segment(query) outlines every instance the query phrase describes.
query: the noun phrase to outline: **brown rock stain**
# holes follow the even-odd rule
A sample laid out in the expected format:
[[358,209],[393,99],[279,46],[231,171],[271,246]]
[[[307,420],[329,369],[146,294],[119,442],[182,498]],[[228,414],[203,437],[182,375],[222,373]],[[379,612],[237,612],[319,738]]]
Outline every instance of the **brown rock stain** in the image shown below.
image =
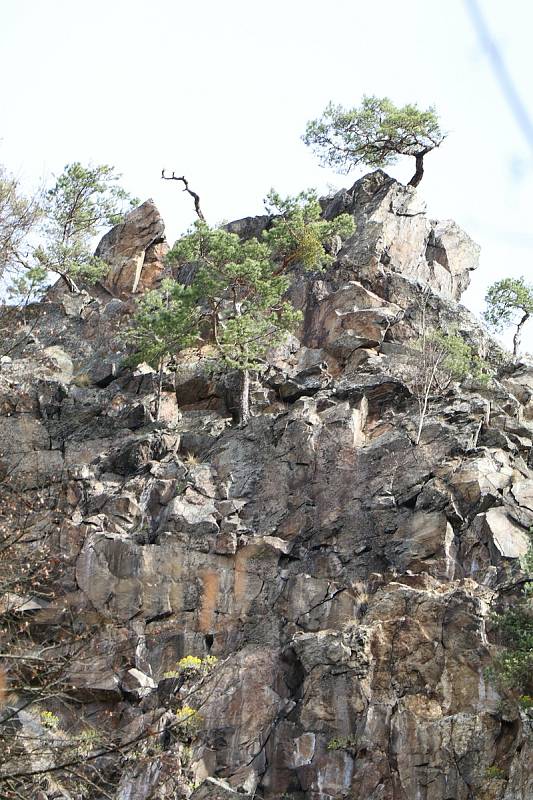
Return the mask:
[[201,632],[207,633],[214,629],[214,617],[219,591],[219,575],[215,570],[207,569],[203,569],[200,574],[203,587],[202,602],[199,615],[199,628]]
[[234,594],[235,604],[235,609],[236,613],[240,613],[247,594],[248,580],[248,571],[247,566],[249,561],[260,550],[257,546],[252,545],[238,550],[235,556]]

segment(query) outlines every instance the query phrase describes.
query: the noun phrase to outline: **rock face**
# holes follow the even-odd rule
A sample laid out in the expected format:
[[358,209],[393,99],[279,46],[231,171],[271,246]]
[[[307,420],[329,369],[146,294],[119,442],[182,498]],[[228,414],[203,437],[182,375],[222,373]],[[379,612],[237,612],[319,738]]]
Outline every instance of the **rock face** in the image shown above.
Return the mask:
[[164,234],[164,223],[153,201],[148,200],[127,215],[124,221],[110,230],[102,239],[97,247],[95,255],[106,261],[111,267],[103,284],[111,293],[119,297],[125,297],[152,288],[163,270],[163,260],[168,248]]
[[[269,367],[252,388],[253,417],[245,429],[231,425],[231,381],[215,374],[205,375],[194,361],[178,363],[175,383],[165,382],[163,420],[153,422],[155,379],[147,368],[132,372],[121,367],[120,327],[127,303],[86,298],[75,307],[65,300],[34,307],[33,339],[18,347],[0,372],[3,444],[0,465],[5,481],[14,473],[33,492],[54,487],[61,496],[60,512],[43,510],[38,522],[57,542],[65,565],[56,579],[56,598],[32,611],[31,630],[37,635],[71,616],[87,635],[87,650],[71,659],[67,673],[81,711],[100,721],[111,712],[123,742],[146,731],[159,747],[138,760],[116,760],[116,799],[257,797],[302,800],[527,800],[533,796],[531,717],[508,702],[485,672],[495,648],[489,615],[501,589],[519,580],[533,518],[531,371],[523,364],[490,387],[452,386],[445,397],[433,397],[419,446],[414,446],[418,408],[409,388],[413,340],[419,333],[418,299],[424,294],[431,323],[446,329],[452,322],[483,355],[495,348],[472,315],[455,303],[477,263],[478,247],[453,223],[428,221],[415,193],[378,171],[322,203],[325,216],[353,212],[357,228],[325,275],[295,277],[291,296],[305,314],[301,332],[269,355]],[[126,299],[153,280],[143,274],[149,253],[162,246],[163,226],[152,203],[145,203],[103,239],[98,252],[112,264],[107,286]],[[176,716],[185,706],[197,710],[194,733],[172,737]],[[176,662],[186,656],[219,659],[203,672],[176,671]],[[234,227],[244,233],[268,224],[262,218]]]
[[356,234],[343,246],[338,259],[358,268],[359,276],[372,279],[382,264],[401,274],[430,284],[433,290],[443,297],[458,300],[469,284],[469,272],[478,266],[479,248],[453,221],[437,222],[428,220],[425,214],[425,204],[421,203],[413,187],[401,185],[379,170],[358,180],[350,190],[342,190],[332,198],[322,201],[325,218],[330,219],[344,212],[353,213],[357,228]]

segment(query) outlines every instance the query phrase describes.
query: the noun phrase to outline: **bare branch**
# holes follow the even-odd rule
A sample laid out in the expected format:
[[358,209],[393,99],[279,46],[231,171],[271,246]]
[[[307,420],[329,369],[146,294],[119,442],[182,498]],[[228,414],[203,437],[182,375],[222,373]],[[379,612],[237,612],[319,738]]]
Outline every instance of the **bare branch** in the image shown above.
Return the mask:
[[198,217],[201,221],[206,222],[206,220],[200,206],[200,199],[198,194],[190,189],[187,179],[183,176],[175,176],[175,172],[173,171],[171,176],[165,176],[166,169],[162,170],[161,178],[164,180],[172,180],[179,181],[183,182],[185,188],[182,190],[190,194],[194,201],[195,210]]

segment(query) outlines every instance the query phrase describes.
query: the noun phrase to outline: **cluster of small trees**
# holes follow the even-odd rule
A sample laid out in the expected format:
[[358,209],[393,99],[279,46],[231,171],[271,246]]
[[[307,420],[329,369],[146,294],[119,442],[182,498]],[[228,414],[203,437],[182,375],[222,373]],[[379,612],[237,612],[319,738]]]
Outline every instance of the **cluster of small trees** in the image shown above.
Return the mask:
[[160,288],[147,293],[141,300],[127,336],[136,350],[132,360],[147,362],[157,368],[161,376],[166,360],[179,350],[194,345],[210,344],[211,358],[240,373],[239,420],[244,425],[249,419],[250,371],[262,368],[267,350],[279,343],[300,321],[301,315],[286,298],[290,283],[289,267],[297,263],[307,270],[322,270],[332,259],[325,249],[334,236],[348,236],[354,229],[353,219],[346,213],[329,222],[321,219],[319,201],[313,192],[305,192],[294,198],[283,199],[272,191],[267,198],[267,207],[275,214],[271,226],[263,232],[261,240],[254,237],[244,241],[222,228],[212,228],[201,218],[183,238],[178,240],[166,258],[175,270],[186,264],[193,264],[193,278],[187,286],[174,279],[164,280]]

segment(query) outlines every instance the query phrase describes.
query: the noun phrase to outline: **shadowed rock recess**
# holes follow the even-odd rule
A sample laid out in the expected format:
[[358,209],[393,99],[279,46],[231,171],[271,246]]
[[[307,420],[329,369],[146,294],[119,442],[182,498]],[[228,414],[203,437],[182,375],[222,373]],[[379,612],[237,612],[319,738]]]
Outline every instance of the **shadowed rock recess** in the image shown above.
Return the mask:
[[[163,271],[164,225],[150,200],[104,237],[98,251],[111,265],[106,288],[74,295],[64,292],[31,307],[12,329],[22,342],[3,360],[0,376],[1,472],[29,492],[59,491],[61,508],[40,516],[64,558],[52,597],[27,614],[34,631],[53,630],[68,616],[85,635],[88,649],[66,665],[75,700],[68,707],[48,705],[67,728],[75,716],[123,741],[147,731],[154,745],[150,758],[115,758],[115,799],[256,797],[301,800],[532,800],[532,718],[509,703],[485,673],[495,647],[490,615],[503,587],[519,580],[533,514],[533,474],[530,456],[533,434],[533,371],[525,361],[500,373],[488,388],[467,382],[432,400],[420,444],[415,446],[418,406],[409,388],[421,323],[420,298],[426,293],[428,323],[442,331],[453,325],[480,355],[495,363],[499,350],[473,315],[457,304],[478,261],[479,248],[453,221],[431,221],[416,191],[376,171],[321,203],[326,219],[347,211],[355,216],[356,232],[338,248],[335,263],[321,274],[295,270],[290,299],[304,312],[301,329],[269,357],[270,367],[252,386],[252,419],[244,429],[232,425],[234,389],[231,375],[203,374],[195,355],[182,356],[165,379],[161,421],[154,422],[155,374],[148,368],[126,369],[120,333],[131,314],[133,293],[156,284]],[[196,709],[194,734],[185,741],[169,733],[177,709]],[[218,659],[207,670],[180,671],[176,662],[188,655]],[[232,222],[234,231],[259,233],[270,221],[265,217]]]

